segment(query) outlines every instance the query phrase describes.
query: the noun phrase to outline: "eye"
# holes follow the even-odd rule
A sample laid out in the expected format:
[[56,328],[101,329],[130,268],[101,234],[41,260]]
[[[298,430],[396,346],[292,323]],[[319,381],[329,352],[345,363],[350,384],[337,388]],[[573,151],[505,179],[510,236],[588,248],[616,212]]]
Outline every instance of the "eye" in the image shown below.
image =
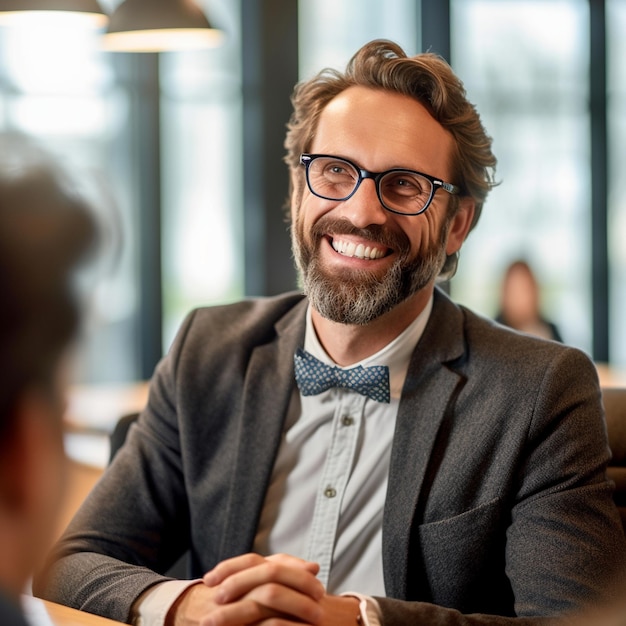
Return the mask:
[[395,183],[397,186],[406,187],[410,187],[414,186],[412,181],[409,179],[398,178]]
[[347,179],[351,181],[355,179],[358,176],[353,167],[349,164],[345,162],[337,160],[328,160],[323,163],[323,175],[327,178],[334,181],[341,181]]
[[409,172],[393,172],[386,176],[383,182],[385,191],[387,193],[405,196],[421,196],[430,192],[427,180],[416,174]]

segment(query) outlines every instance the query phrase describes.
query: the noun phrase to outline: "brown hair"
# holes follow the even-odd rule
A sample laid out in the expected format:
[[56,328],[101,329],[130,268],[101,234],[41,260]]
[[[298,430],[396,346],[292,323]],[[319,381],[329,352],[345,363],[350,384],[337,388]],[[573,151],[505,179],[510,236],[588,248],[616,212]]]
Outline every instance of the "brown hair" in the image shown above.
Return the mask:
[[453,183],[461,187],[463,195],[470,196],[475,200],[476,208],[472,224],[472,229],[479,218],[485,198],[493,185],[496,159],[491,150],[491,138],[487,135],[475,108],[467,99],[464,87],[445,60],[431,52],[410,57],[395,43],[384,40],[375,40],[363,46],[350,60],[344,73],[331,69],[325,69],[311,79],[297,84],[292,97],[294,110],[289,122],[285,145],[287,152],[285,159],[290,168],[298,168],[300,154],[308,151],[314,137],[322,110],[333,98],[349,87],[357,85],[386,90],[412,97],[428,108],[433,117],[454,137],[456,152],[453,156]]
[[73,275],[79,263],[96,244],[96,222],[88,204],[78,195],[66,173],[51,160],[52,156],[21,135],[2,134],[0,138],[0,288],[3,298],[0,310],[0,370],[3,374],[0,390],[0,447],[4,445],[3,438],[12,427],[14,404],[25,390],[32,387],[49,388],[63,352],[77,331],[79,323],[79,310],[74,287]]

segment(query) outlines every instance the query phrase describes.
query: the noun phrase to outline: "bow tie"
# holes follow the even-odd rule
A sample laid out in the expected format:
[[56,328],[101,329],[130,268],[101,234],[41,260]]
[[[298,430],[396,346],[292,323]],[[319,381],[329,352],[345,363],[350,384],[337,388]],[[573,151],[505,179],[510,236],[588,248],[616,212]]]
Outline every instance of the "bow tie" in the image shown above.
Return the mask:
[[338,367],[326,365],[304,350],[298,350],[294,357],[296,380],[301,393],[305,396],[318,394],[331,388],[336,387],[352,389],[360,394],[379,402],[390,403],[389,376],[389,370],[387,366],[374,366],[368,367],[358,366],[348,369],[342,369]]

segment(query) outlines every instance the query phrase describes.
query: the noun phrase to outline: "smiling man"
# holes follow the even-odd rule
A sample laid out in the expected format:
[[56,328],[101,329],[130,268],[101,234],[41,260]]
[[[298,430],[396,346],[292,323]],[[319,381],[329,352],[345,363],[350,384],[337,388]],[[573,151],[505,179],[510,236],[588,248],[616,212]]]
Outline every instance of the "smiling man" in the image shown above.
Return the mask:
[[[116,459],[76,517],[51,559],[46,597],[142,626],[161,624],[492,624],[537,623],[604,600],[609,581],[624,574],[626,546],[604,470],[609,457],[595,366],[578,350],[513,332],[454,304],[435,284],[454,273],[460,247],[477,220],[494,178],[491,143],[461,84],[444,61],[429,53],[410,58],[392,42],[374,41],[360,49],[343,73],[328,70],[296,87],[286,145],[292,185],[292,244],[304,292],[197,310],[185,322],[174,345],[155,373],[147,406]],[[185,550],[190,550],[190,581],[169,580],[163,573]]]

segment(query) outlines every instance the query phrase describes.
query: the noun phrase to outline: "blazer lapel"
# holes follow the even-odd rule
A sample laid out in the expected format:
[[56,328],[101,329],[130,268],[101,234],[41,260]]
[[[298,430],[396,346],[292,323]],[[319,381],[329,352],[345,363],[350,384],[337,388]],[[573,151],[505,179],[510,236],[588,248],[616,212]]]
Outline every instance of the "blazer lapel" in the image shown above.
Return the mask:
[[423,503],[428,496],[425,475],[437,460],[430,457],[441,428],[448,404],[462,382],[462,377],[452,369],[451,363],[464,355],[463,318],[461,311],[440,290],[435,290],[435,298],[430,319],[412,357],[402,395],[398,413],[390,464],[388,488],[383,519],[383,559],[386,593],[389,598],[415,599],[415,568],[421,572],[419,553],[411,543],[411,532],[414,524],[418,524]]
[[233,477],[227,522],[221,553],[222,560],[252,549],[256,531],[267,488],[281,439],[284,422],[295,383],[293,357],[297,348],[303,346],[307,301],[303,300],[287,313],[276,325],[277,334],[273,341],[255,347],[248,362],[244,390],[243,410],[240,419],[236,467]]

